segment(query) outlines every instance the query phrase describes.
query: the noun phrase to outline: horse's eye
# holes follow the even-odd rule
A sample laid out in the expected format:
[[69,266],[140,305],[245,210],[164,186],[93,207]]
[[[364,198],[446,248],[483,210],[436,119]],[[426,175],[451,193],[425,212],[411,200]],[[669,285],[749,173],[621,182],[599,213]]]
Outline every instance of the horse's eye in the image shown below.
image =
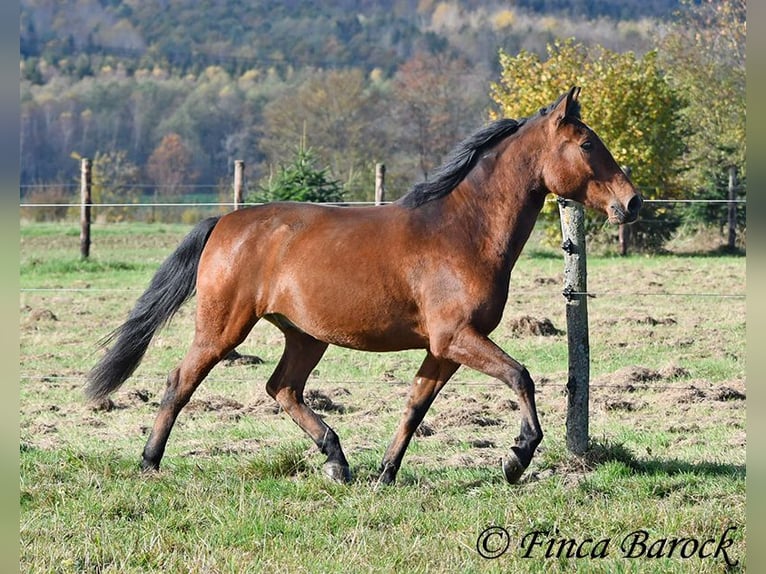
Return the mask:
[[593,145],[591,141],[590,140],[586,140],[580,144],[580,147],[585,151],[589,151],[592,149]]

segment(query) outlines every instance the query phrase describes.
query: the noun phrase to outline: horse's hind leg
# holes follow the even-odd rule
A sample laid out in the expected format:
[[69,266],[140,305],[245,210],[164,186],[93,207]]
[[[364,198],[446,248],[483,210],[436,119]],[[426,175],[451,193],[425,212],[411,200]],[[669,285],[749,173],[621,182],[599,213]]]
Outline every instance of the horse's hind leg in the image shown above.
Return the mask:
[[285,349],[277,367],[267,383],[267,391],[291,417],[299,427],[303,429],[327,457],[324,469],[326,476],[338,482],[348,482],[351,478],[349,466],[341,447],[338,436],[304,401],[303,393],[308,376],[326,351],[328,344],[320,341],[306,334],[285,326],[280,326],[285,334]]
[[195,335],[192,345],[179,366],[169,374],[165,391],[152,430],[144,448],[141,466],[144,471],[158,470],[170,433],[179,413],[188,402],[194,392],[213,367],[246,338],[257,318],[244,313],[207,313],[198,307]]

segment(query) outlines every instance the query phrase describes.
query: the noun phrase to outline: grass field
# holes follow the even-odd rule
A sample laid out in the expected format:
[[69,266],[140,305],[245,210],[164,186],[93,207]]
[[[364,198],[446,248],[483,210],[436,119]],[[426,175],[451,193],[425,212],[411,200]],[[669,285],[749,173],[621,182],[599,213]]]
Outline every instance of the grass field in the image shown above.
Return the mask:
[[537,401],[546,437],[520,485],[506,485],[498,464],[519,430],[514,394],[502,384],[462,368],[439,396],[409,448],[395,487],[376,487],[377,466],[394,431],[422,352],[371,354],[331,348],[309,380],[309,401],[340,434],[355,480],[344,487],[322,479],[323,456],[266,394],[263,388],[281,353],[281,334],[271,326],[258,324],[239,352],[260,357],[262,364],[221,364],[209,375],[175,425],[159,475],[141,475],[137,465],[168,374],[183,354],[192,332],[193,301],[159,334],[133,378],[115,395],[112,411],[94,411],[82,399],[84,376],[100,355],[96,342],[122,321],[157,267],[190,227],[179,225],[126,224],[94,227],[91,261],[78,260],[78,228],[60,224],[22,224],[20,267],[20,434],[21,571],[29,572],[745,572],[745,257],[701,254],[589,258],[591,373],[591,452],[579,459],[565,448],[567,336],[536,334],[546,319],[562,332],[565,326],[561,257],[556,252],[531,245],[514,270],[508,307],[493,339],[528,368],[537,384]]

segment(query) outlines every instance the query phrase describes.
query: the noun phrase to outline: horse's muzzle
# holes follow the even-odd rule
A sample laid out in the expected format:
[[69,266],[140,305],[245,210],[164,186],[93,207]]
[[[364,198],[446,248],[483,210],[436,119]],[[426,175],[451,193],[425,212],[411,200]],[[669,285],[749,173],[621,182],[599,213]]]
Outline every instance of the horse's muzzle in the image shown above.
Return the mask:
[[634,194],[624,207],[618,203],[613,203],[612,208],[613,214],[609,219],[616,223],[632,223],[637,220],[643,201],[643,200],[639,194]]

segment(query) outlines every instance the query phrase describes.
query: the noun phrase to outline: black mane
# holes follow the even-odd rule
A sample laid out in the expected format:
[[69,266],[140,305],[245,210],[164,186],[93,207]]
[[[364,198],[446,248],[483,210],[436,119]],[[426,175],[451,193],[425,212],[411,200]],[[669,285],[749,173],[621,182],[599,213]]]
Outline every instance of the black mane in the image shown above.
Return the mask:
[[[441,198],[447,195],[468,175],[485,152],[495,146],[501,141],[518,131],[529,118],[518,120],[503,118],[490,123],[462,141],[452,152],[447,162],[435,171],[433,180],[416,184],[409,192],[396,202],[408,208],[415,208],[433,200]],[[537,115],[545,115],[555,108],[566,95],[562,95],[557,101],[546,108],[541,109]],[[575,117],[579,118],[579,103],[575,102],[569,112]]]

